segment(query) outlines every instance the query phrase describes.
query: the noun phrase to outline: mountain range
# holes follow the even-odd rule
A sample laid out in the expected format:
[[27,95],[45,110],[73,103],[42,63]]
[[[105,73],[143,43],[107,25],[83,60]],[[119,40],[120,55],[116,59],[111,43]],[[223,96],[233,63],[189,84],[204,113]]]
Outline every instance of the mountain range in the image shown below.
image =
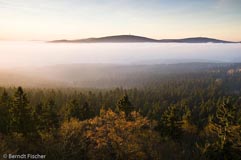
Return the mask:
[[115,36],[110,36],[95,38],[80,39],[70,40],[65,40],[67,39],[49,41],[47,42],[56,43],[140,43],[144,42],[155,43],[241,43],[239,42],[228,41],[211,38],[205,37],[195,37],[179,39],[154,39],[146,37],[131,35],[113,35]]

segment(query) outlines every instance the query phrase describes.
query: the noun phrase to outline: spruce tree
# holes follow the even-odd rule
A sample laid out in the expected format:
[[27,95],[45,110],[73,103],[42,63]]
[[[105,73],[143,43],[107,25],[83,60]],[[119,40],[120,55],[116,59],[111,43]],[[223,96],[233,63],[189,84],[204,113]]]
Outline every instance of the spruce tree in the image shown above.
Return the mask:
[[182,123],[183,125],[182,119],[182,115],[180,111],[177,107],[176,105],[171,105],[173,106],[169,106],[165,112],[163,114],[161,120],[160,128],[161,132],[164,136],[168,136],[176,140],[180,138],[182,133]]
[[134,112],[134,108],[129,100],[129,99],[128,95],[125,94],[117,103],[117,109],[118,111],[122,111],[125,112],[125,113],[127,117],[131,115],[130,114],[133,110]]
[[13,102],[9,110],[10,116],[10,127],[11,131],[21,133],[25,135],[34,131],[34,127],[32,114],[32,110],[29,105],[29,102],[26,95],[21,87],[18,87],[17,91],[15,93],[13,98]]
[[79,102],[75,99],[72,99],[71,101],[66,104],[63,108],[62,114],[64,115],[64,119],[70,120],[71,118],[75,118],[79,119],[81,118],[80,115],[81,117],[80,111],[81,111]]
[[82,106],[81,108],[82,120],[90,119],[93,115],[93,112],[90,107],[88,103],[86,101]]
[[236,114],[236,109],[237,108],[230,104],[228,100],[218,107],[216,113],[215,117],[211,123],[211,129],[217,136],[217,140],[211,145],[210,150],[211,148],[210,157],[213,158],[236,159],[237,159],[241,158],[241,128],[239,124],[237,123]]
[[44,127],[46,131],[47,130],[54,128],[57,128],[59,124],[59,120],[56,104],[55,100],[53,98],[49,98],[45,104],[44,105],[43,110],[42,119],[45,125]]

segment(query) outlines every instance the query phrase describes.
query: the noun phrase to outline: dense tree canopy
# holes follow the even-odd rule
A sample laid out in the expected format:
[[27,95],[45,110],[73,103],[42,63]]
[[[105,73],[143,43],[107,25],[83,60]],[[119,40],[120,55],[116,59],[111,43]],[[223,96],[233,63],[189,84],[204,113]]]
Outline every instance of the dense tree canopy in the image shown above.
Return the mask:
[[[241,73],[236,71],[239,65],[235,65],[214,67],[204,72],[195,72],[187,74],[178,74],[170,75],[161,80],[156,77],[150,77],[149,81],[140,88],[133,88],[125,89],[121,88],[111,89],[77,89],[70,88],[52,89],[10,88],[0,88],[0,154],[9,153],[15,154],[30,153],[46,154],[48,160],[95,159],[234,159],[241,160]],[[234,72],[230,75],[229,70],[234,68]]]

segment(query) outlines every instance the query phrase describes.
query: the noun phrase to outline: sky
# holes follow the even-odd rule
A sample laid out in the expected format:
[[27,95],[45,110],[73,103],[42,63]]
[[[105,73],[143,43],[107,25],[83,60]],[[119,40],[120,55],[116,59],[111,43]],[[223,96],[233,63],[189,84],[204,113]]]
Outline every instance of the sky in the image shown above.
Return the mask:
[[67,39],[74,39],[115,35],[127,34],[143,36],[159,39],[172,38],[199,37],[211,37],[226,40],[241,41],[241,0],[0,0],[0,40],[44,40]]

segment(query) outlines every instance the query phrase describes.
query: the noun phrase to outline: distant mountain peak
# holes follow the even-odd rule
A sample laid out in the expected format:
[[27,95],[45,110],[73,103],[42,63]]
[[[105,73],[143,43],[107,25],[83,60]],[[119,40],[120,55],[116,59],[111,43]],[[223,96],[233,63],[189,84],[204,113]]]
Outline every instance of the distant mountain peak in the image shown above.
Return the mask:
[[66,39],[50,41],[48,42],[55,43],[141,43],[145,42],[154,43],[237,43],[235,42],[222,40],[206,37],[194,37],[179,39],[163,39],[157,40],[159,39],[154,39],[146,37],[134,35],[114,35],[112,36],[108,36],[96,38],[77,39],[73,40],[66,40]]

